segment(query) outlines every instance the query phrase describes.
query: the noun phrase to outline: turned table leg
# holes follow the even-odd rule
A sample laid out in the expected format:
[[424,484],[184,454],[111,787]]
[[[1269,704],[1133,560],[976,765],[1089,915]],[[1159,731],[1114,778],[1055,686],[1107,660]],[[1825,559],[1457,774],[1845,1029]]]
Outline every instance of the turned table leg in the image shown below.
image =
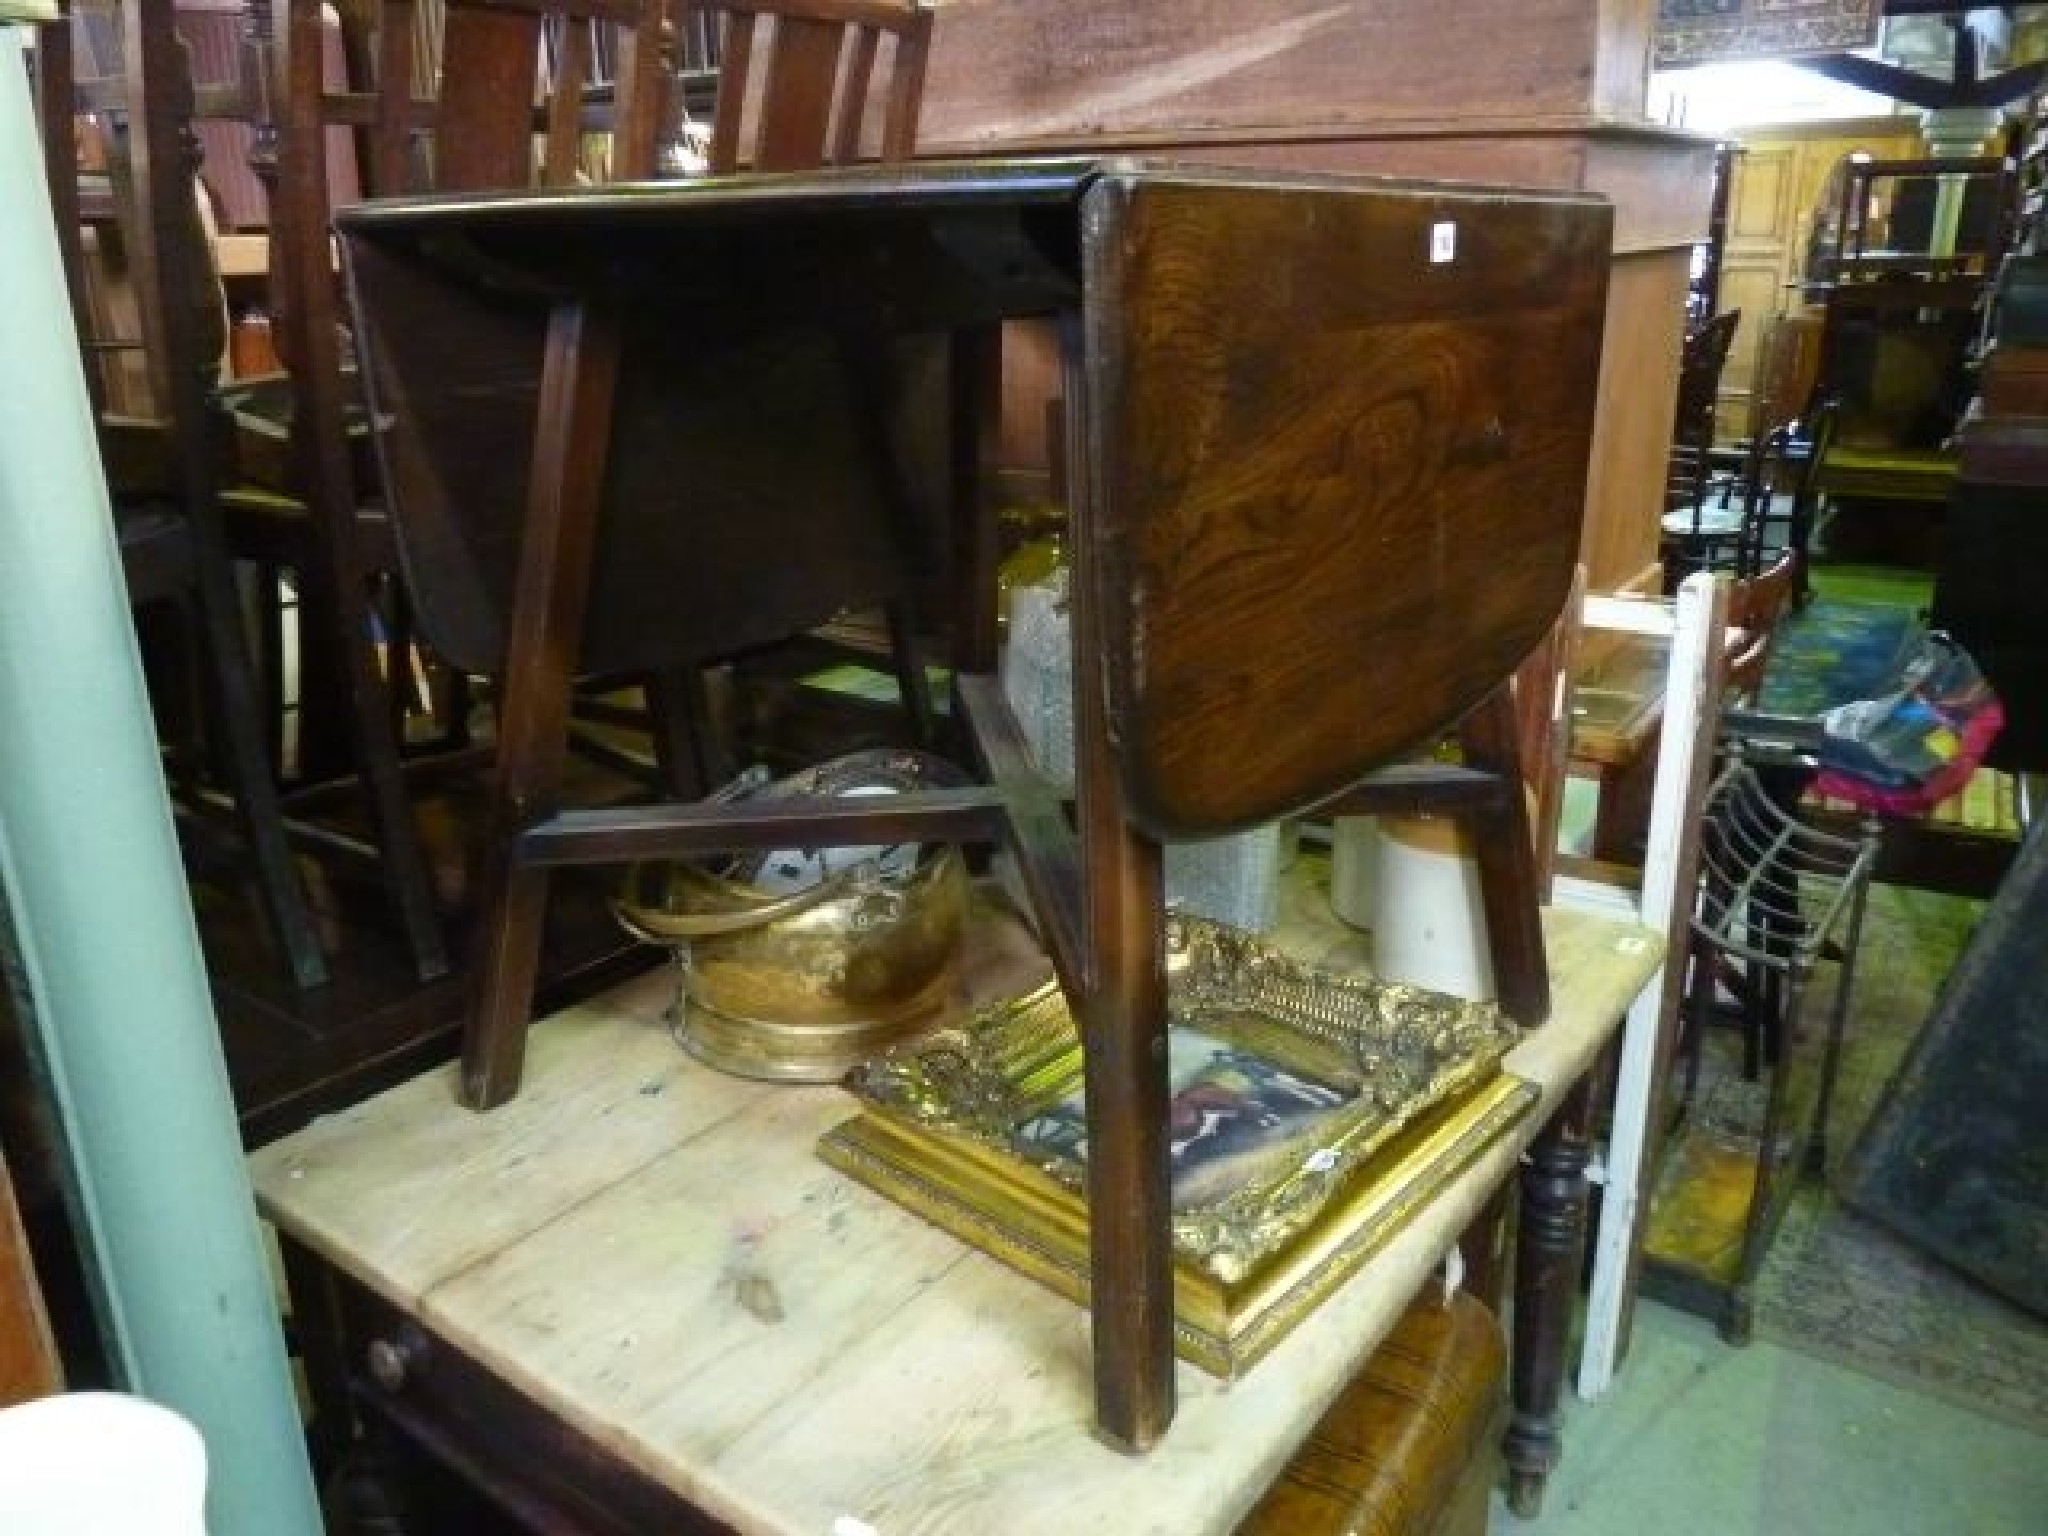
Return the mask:
[[1512,1414],[1504,1448],[1509,1471],[1508,1504],[1515,1514],[1528,1519],[1540,1511],[1546,1478],[1560,1455],[1560,1407],[1567,1345],[1583,1245],[1587,1200],[1586,1170],[1590,1151],[1587,1126],[1592,1074],[1581,1078],[1531,1146],[1521,1176],[1521,1206],[1517,1229],[1511,1378]]

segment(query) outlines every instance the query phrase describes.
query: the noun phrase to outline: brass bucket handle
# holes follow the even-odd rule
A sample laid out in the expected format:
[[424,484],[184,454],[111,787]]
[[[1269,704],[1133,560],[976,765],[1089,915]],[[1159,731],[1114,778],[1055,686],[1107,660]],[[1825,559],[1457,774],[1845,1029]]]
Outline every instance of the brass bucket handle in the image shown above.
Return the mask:
[[819,880],[816,884],[777,900],[739,911],[689,914],[642,908],[616,898],[612,903],[613,915],[632,936],[650,944],[666,944],[742,933],[799,914],[841,896],[879,883],[879,867],[870,859]]

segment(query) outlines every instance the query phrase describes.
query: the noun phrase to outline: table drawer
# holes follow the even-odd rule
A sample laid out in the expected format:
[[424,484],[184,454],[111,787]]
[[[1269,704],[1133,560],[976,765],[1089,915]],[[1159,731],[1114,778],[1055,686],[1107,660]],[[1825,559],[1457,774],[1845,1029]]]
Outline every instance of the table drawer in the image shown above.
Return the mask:
[[[604,1536],[692,1535],[730,1531],[578,1430],[547,1413],[480,1363],[397,1308],[301,1250],[292,1255],[294,1301],[317,1397],[331,1396],[338,1385],[367,1431],[395,1436],[398,1468],[412,1455],[467,1485],[505,1515],[513,1527],[534,1532]],[[327,1349],[326,1394],[313,1362]],[[323,1416],[334,1409],[324,1400],[318,1403]]]

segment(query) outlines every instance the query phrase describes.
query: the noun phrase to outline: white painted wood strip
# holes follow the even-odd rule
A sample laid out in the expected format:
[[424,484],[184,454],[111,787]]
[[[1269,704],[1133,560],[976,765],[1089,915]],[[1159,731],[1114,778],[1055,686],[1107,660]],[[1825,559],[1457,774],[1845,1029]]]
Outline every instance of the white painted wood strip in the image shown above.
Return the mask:
[[1633,889],[1601,880],[1562,874],[1554,878],[1553,901],[1557,906],[1597,913],[1622,921],[1636,921],[1640,912],[1638,897]]
[[1673,634],[1676,622],[1673,604],[1666,600],[1613,594],[1589,594],[1585,600],[1583,623],[1584,628],[1662,637]]
[[[1690,918],[1689,888],[1681,911],[1679,883],[1691,861],[1683,856],[1688,831],[1699,812],[1701,738],[1714,730],[1719,708],[1718,657],[1713,642],[1723,632],[1727,598],[1708,573],[1688,577],[1679,590],[1653,790],[1641,896],[1641,922],[1667,935]],[[1578,1380],[1579,1394],[1591,1400],[1610,1385],[1620,1351],[1635,1232],[1646,1191],[1645,1151],[1648,1144],[1666,1002],[1665,978],[1661,964],[1629,1008],[1622,1040]]]

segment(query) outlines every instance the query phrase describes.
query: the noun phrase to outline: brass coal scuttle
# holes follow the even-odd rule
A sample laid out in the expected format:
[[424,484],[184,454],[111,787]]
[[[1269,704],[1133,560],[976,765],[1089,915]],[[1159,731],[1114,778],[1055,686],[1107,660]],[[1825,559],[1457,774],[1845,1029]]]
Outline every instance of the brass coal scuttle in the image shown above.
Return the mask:
[[[837,1081],[850,1067],[936,1021],[956,979],[968,907],[969,879],[958,847],[943,845],[778,850],[745,855],[719,867],[683,860],[634,865],[614,910],[629,933],[672,950],[683,974],[676,1018],[682,1045],[710,1066],[745,1077],[804,1082]],[[928,753],[890,748],[849,754],[772,782],[758,770],[727,793],[733,799],[879,795],[967,783],[960,769]]]

